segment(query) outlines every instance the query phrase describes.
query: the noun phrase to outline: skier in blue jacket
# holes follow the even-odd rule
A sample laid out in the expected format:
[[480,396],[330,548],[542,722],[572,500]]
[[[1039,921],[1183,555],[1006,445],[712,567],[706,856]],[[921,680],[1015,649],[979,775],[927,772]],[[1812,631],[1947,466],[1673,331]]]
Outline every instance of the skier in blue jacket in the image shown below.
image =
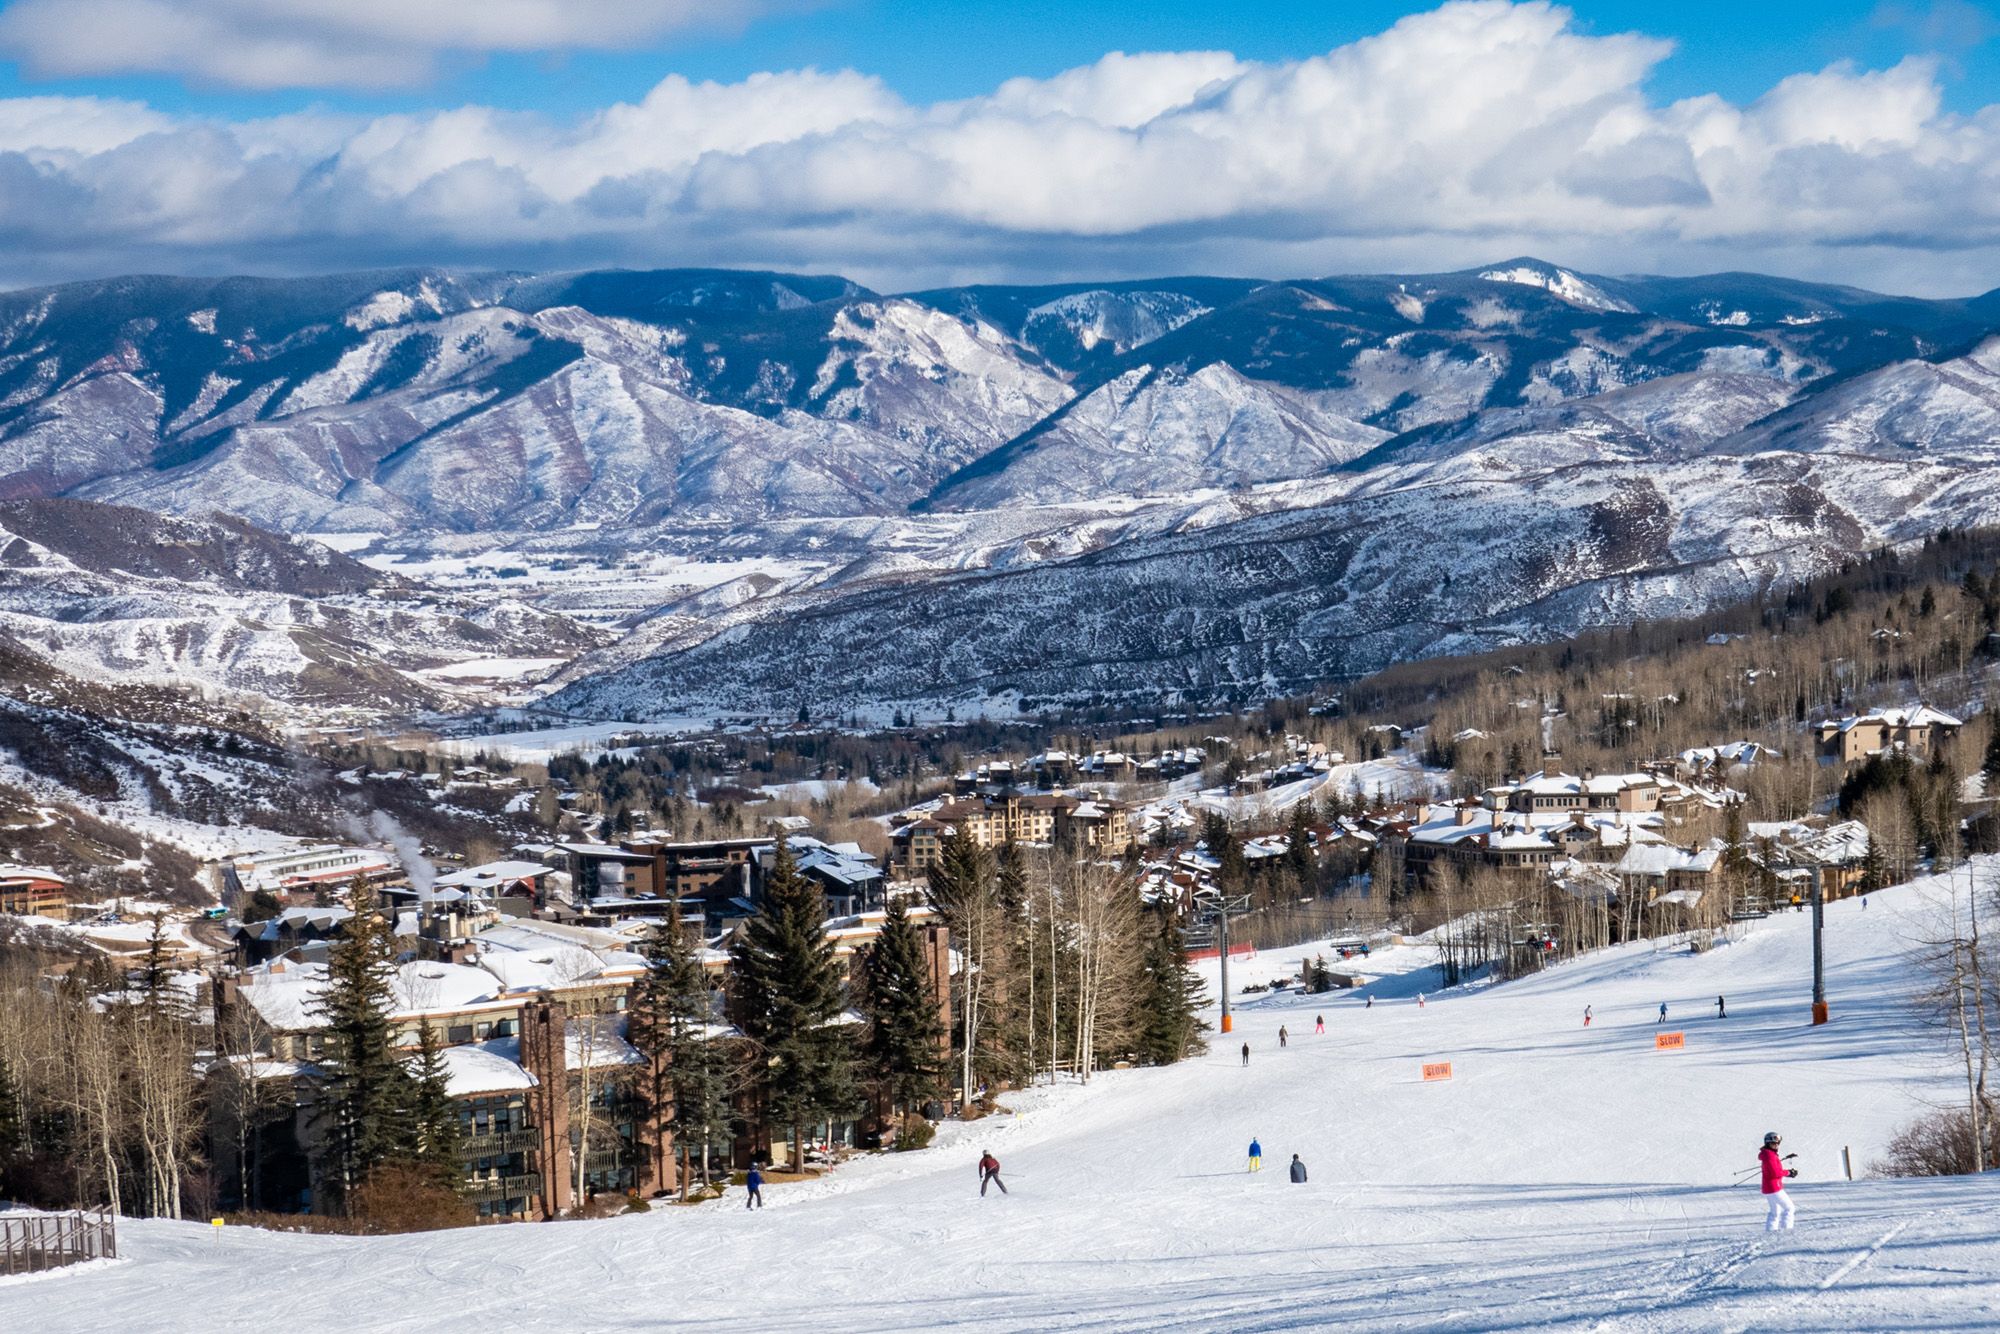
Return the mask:
[[763,1178],[758,1168],[753,1163],[746,1175],[746,1184],[748,1195],[746,1202],[746,1209],[763,1207],[761,1192]]
[[1249,1165],[1248,1170],[1253,1173],[1261,1170],[1261,1159],[1262,1153],[1260,1144],[1254,1137],[1249,1146]]

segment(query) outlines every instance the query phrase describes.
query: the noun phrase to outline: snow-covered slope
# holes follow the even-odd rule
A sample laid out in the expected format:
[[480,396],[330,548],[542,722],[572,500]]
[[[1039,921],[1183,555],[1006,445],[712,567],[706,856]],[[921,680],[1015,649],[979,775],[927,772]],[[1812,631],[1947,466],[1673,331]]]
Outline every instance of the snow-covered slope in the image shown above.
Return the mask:
[[121,507],[55,500],[0,503],[0,634],[65,673],[99,685],[159,685],[252,706],[268,701],[317,709],[361,708],[376,711],[450,707],[480,694],[412,673],[468,660],[522,656],[568,658],[600,642],[586,626],[514,602],[422,594],[323,547],[265,533],[237,520],[181,521]]
[[[9,1327],[167,1334],[268,1328],[275,1310],[291,1330],[614,1329],[675,1322],[729,1330],[1392,1330],[1799,1331],[1987,1328],[2000,1298],[2000,1201],[1990,1180],[1846,1181],[1843,1150],[1862,1173],[1901,1122],[1962,1095],[1938,1040],[1904,1005],[1914,981],[1902,955],[1939,888],[1930,883],[1830,906],[1826,929],[1831,1025],[1809,1027],[1809,917],[1790,913],[1738,928],[1734,941],[1698,955],[1665,944],[1624,946],[1506,986],[1439,994],[1415,949],[1381,951],[1369,995],[1239,997],[1234,1032],[1202,1059],[1010,1096],[1012,1115],[942,1128],[933,1148],[853,1162],[816,1184],[767,1186],[768,1209],[746,1212],[739,1189],[717,1203],[594,1222],[356,1240],[150,1221],[122,1225],[122,1260],[0,1287],[0,1321]],[[1734,1185],[1770,1128],[1797,1154],[1797,1228],[1767,1236],[1755,1185]],[[1233,982],[1296,969],[1304,948],[1234,966]],[[1011,1193],[979,1197],[973,1163],[990,1148]],[[1684,1049],[1654,1049],[1662,1000]],[[1424,1082],[1423,1063],[1450,1061],[1449,1082]],[[1250,1139],[1262,1141],[1265,1170],[1244,1171]],[[1294,1186],[1283,1169],[1297,1152],[1311,1179]]]

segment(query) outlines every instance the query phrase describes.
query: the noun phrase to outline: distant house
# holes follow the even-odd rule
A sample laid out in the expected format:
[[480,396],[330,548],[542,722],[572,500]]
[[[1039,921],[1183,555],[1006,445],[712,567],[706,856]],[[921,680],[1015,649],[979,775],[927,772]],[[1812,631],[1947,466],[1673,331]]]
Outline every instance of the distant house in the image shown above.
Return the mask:
[[62,919],[67,918],[66,880],[49,869],[8,864],[0,866],[0,913],[24,916],[38,916]]
[[1917,758],[1927,758],[1957,735],[1964,723],[1959,719],[1922,703],[1913,707],[1877,709],[1869,713],[1820,723],[1817,732],[1822,759],[1850,765],[1886,751],[1899,750]]
[[1561,772],[1552,764],[1536,776],[1487,789],[1483,801],[1489,809],[1532,814],[1586,811],[1646,813],[1659,809],[1662,785],[1655,775],[1641,772],[1599,776],[1586,771],[1582,778]]

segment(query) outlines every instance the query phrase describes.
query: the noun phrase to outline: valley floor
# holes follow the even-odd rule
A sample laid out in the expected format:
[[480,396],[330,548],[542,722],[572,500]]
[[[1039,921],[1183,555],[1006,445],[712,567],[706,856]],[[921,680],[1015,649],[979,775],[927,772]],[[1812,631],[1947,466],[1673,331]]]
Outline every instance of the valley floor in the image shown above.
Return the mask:
[[[1700,955],[1643,944],[1612,949],[1527,980],[1414,999],[1434,978],[1413,948],[1380,953],[1372,964],[1402,969],[1362,995],[1243,997],[1235,1032],[1196,1061],[1013,1096],[1012,1116],[943,1128],[930,1150],[861,1160],[814,1184],[770,1187],[770,1208],[746,1213],[741,1198],[611,1220],[373,1239],[316,1238],[148,1221],[123,1226],[124,1260],[0,1286],[0,1328],[50,1330],[610,1330],[688,1326],[750,1330],[1714,1330],[1984,1329],[2000,1323],[2000,1193],[1992,1179],[1846,1181],[1843,1146],[1860,1174],[1901,1122],[1954,1096],[1951,1071],[1907,1004],[1909,943],[1924,932],[1931,882],[1828,908],[1830,1026],[1809,1028],[1809,915],[1785,914],[1740,928],[1735,941]],[[1768,1128],[1798,1154],[1798,1229],[1767,1236],[1755,1185],[1731,1186]],[[980,1198],[973,1163],[984,1148],[1001,1158],[1011,1195]],[[1232,983],[1297,966],[1298,950],[1232,967]],[[1655,1050],[1661,1001],[1686,1049]],[[1423,1083],[1422,1063],[1451,1060],[1451,1082]],[[1310,1184],[1289,1184],[1284,1169],[1295,1152],[1309,1165]],[[1244,1170],[1253,1135],[1265,1148],[1264,1171]]]

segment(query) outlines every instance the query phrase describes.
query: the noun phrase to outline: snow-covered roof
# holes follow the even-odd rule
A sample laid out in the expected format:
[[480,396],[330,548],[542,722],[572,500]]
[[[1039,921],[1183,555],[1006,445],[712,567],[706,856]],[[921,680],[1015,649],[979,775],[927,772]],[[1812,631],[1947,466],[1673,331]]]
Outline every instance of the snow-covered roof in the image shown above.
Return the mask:
[[506,1038],[486,1042],[445,1048],[442,1053],[449,1094],[454,1097],[466,1097],[479,1094],[530,1090],[537,1085],[537,1079],[520,1064],[518,1039]]
[[1840,720],[1836,725],[1839,731],[1845,732],[1862,723],[1879,723],[1892,728],[1909,728],[1931,726],[1959,727],[1963,725],[1961,720],[1925,704],[1907,708],[1883,708]]
[[0,864],[0,881],[17,881],[30,880],[47,881],[59,885],[68,884],[67,880],[52,870],[45,868],[11,864]]
[[566,1026],[566,1069],[577,1072],[587,1067],[601,1069],[608,1066],[630,1066],[646,1064],[645,1057],[626,1039],[626,1022],[623,1016],[604,1015],[569,1019]]
[[502,860],[467,868],[439,876],[433,881],[434,888],[483,888],[506,882],[533,879],[548,875],[552,868],[539,863],[522,860]]
[[1690,851],[1662,843],[1635,844],[1625,852],[1615,868],[1620,874],[1630,876],[1663,877],[1674,870],[1701,874],[1710,873],[1719,861],[1720,852],[1714,849]]

